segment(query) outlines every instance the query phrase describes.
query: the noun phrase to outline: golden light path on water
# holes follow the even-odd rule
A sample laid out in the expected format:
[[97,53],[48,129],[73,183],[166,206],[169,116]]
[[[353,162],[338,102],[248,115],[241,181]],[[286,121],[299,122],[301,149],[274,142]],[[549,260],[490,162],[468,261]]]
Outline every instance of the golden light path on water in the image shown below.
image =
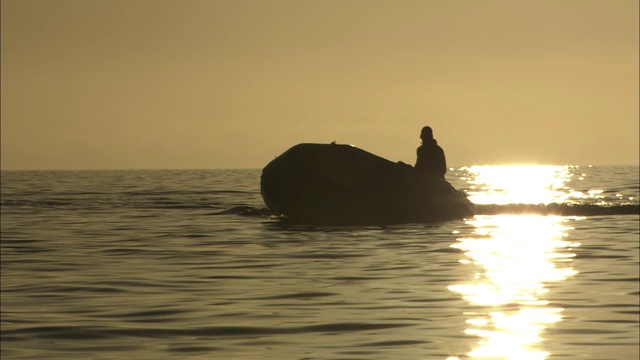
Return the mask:
[[[453,284],[448,288],[480,310],[463,313],[467,318],[466,334],[477,336],[479,340],[466,355],[471,358],[483,359],[536,360],[545,358],[550,354],[544,350],[544,329],[561,320],[563,309],[549,305],[547,283],[558,282],[576,274],[572,267],[573,248],[580,245],[566,240],[571,227],[567,224],[572,218],[556,216],[506,215],[479,215],[467,221],[476,228],[471,236],[458,238],[452,247],[461,249],[466,257],[459,262],[469,268],[469,278],[466,282]],[[468,181],[479,190],[470,194],[471,201],[482,204],[539,203],[563,202],[567,193],[565,183],[571,176],[569,167],[549,166],[484,166],[468,168]],[[459,359],[451,356],[448,360]]]

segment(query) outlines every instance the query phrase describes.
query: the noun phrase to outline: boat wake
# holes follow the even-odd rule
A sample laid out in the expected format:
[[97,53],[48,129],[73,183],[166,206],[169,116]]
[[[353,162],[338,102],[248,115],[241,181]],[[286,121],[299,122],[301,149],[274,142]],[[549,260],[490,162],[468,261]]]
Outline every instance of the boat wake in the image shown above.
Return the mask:
[[270,216],[272,215],[271,211],[267,208],[258,208],[249,206],[241,205],[237,205],[239,206],[234,206],[228,209],[217,212],[212,215],[233,215],[254,216]]
[[[555,203],[551,204],[485,204],[477,205],[476,215],[544,215],[567,216],[592,216],[615,215],[636,215],[640,214],[640,205],[636,204],[622,204],[608,205],[586,204],[562,204]],[[268,208],[260,208],[248,206],[234,206],[234,207],[215,213],[215,215],[267,216],[273,215]]]
[[610,215],[635,215],[640,214],[640,206],[636,204],[596,205],[598,204],[564,204],[555,203],[551,204],[489,204],[477,205],[476,215],[522,214],[547,215],[572,216],[587,216]]

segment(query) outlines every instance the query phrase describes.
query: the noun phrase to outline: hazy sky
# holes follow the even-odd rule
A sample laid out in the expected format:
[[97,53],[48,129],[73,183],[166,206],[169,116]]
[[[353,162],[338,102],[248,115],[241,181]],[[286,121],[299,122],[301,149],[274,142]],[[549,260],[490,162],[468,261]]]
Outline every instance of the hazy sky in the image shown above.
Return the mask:
[[223,0],[2,0],[1,25],[1,169],[209,168],[261,168],[286,149],[300,142],[350,143],[391,160],[414,163],[421,126],[430,124],[451,165],[530,163],[553,164],[639,164],[639,32],[637,0],[415,0]]

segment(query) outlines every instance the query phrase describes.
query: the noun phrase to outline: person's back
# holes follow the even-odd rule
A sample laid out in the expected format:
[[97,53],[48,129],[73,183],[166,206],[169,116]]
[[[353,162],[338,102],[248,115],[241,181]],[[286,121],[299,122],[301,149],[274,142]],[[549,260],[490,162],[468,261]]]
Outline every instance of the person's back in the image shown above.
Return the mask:
[[446,161],[443,149],[438,145],[436,140],[434,139],[432,129],[428,126],[424,126],[421,132],[422,145],[417,150],[417,158],[415,168],[418,172],[439,177],[444,179],[444,176],[446,172]]

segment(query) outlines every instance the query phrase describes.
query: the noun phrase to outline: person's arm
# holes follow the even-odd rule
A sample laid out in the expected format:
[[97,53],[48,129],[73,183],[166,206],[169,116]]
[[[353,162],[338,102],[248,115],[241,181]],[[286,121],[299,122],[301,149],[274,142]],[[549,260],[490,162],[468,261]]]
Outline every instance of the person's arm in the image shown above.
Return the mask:
[[443,150],[440,147],[441,160],[440,169],[441,174],[442,172],[442,176],[444,179],[444,176],[447,170],[446,162],[446,158]]

